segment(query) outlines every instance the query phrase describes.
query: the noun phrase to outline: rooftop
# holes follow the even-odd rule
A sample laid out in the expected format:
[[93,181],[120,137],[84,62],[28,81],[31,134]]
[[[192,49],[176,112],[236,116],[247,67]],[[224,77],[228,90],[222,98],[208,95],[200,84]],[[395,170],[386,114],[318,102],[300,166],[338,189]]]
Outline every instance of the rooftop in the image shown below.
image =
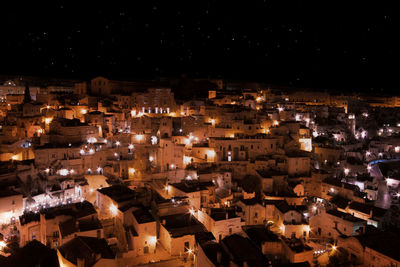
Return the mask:
[[359,218],[355,217],[352,215],[351,214],[342,212],[338,210],[327,210],[326,213],[336,217],[341,218],[347,221],[354,222],[365,222],[365,221]]
[[282,239],[291,249],[293,251],[296,253],[300,253],[309,251],[313,250],[312,248],[305,244],[299,239],[295,238],[288,238],[282,237]]
[[121,185],[112,185],[112,186],[99,189],[97,191],[109,197],[117,203],[135,199],[136,197],[136,192],[132,190],[125,186]]
[[155,220],[153,216],[149,211],[149,210],[142,206],[138,207],[135,207],[133,211],[132,212],[135,218],[139,224],[147,223],[151,222],[155,222]]
[[241,236],[236,234],[225,237],[221,242],[227,248],[233,257],[233,261],[237,264],[242,264],[240,263],[247,262],[251,266],[266,266],[266,259],[259,249],[247,238]]
[[204,190],[208,190],[208,187],[213,187],[214,185],[215,184],[211,182],[207,182],[189,181],[185,180],[179,183],[174,183],[170,185],[186,193],[190,193]]
[[178,237],[186,235],[193,235],[199,232],[205,231],[204,226],[193,216],[189,213],[182,214],[177,214],[160,217],[160,221],[165,228],[173,237]]
[[110,259],[114,259],[115,255],[114,254],[108,245],[105,239],[101,239],[90,237],[79,236],[62,245],[59,249],[64,258],[77,266],[77,258],[84,259],[86,266],[91,266],[95,264],[98,260],[97,255],[101,255],[101,258]]
[[280,240],[278,236],[274,233],[270,231],[263,225],[258,225],[260,226],[256,226],[246,227],[244,230],[251,240],[260,248],[261,248],[263,242],[280,242]]
[[[210,217],[215,221],[225,220],[228,219],[237,218],[240,216],[237,216],[234,209],[233,209],[213,208],[211,209],[210,210]],[[228,217],[228,218],[226,217],[227,215]]]

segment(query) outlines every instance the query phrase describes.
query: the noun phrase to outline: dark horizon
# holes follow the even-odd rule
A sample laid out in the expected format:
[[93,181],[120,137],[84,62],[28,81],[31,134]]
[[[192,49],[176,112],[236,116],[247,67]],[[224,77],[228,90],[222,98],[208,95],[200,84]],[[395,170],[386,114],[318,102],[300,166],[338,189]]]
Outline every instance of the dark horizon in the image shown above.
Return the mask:
[[98,76],[138,79],[153,79],[157,77],[179,77],[183,75],[194,78],[203,78],[207,77],[260,82],[295,87],[361,92],[372,92],[395,93],[398,85],[396,62],[398,55],[398,49],[394,40],[397,29],[393,6],[382,2],[374,5],[340,2],[330,4],[313,1],[297,1],[290,4],[268,1],[256,1],[246,5],[224,2],[201,1],[190,4],[183,2],[173,4],[160,1],[150,1],[130,6],[122,4],[110,6],[102,4],[90,6],[58,1],[49,5],[38,3],[29,3],[21,7],[14,4],[5,8],[5,15],[0,18],[0,29],[4,40],[0,45],[2,63],[0,74],[44,76],[67,78],[89,79]]

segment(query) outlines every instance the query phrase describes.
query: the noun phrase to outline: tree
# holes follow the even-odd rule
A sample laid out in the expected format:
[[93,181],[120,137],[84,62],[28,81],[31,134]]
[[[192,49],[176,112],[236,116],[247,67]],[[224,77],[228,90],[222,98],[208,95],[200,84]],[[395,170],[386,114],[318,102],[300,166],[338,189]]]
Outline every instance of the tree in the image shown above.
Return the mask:
[[341,266],[343,267],[352,266],[352,265],[349,259],[349,254],[347,250],[341,247],[339,247],[334,250],[333,249],[331,253],[329,256],[329,261],[327,265],[327,267],[332,267]]

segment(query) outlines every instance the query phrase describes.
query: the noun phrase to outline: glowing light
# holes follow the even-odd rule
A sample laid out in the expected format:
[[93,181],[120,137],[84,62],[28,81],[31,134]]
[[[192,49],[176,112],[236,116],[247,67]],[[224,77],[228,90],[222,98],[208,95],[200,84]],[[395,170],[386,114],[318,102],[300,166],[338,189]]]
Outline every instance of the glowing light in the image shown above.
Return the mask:
[[132,110],[131,113],[132,118],[133,117],[136,116],[136,110]]
[[133,144],[129,144],[128,148],[131,149],[135,148],[134,147],[134,145]]
[[333,245],[332,244],[332,249],[334,252],[337,248],[337,246]]
[[170,166],[171,169],[174,169],[175,167],[174,163],[173,165],[172,163]]
[[158,140],[156,136],[152,136],[151,139],[151,141],[152,145],[158,144],[157,143]]
[[157,242],[157,237],[156,236],[152,236],[149,238],[150,244],[156,244]]
[[45,107],[48,109],[50,109],[50,106],[48,105]]
[[129,174],[132,175],[134,174],[136,170],[133,168],[129,168]]
[[312,208],[313,211],[316,211],[317,209],[316,205],[315,207],[314,205]]
[[50,169],[48,168],[46,168],[45,171],[47,173],[49,173]]
[[370,156],[371,154],[371,152],[367,151],[366,154],[366,156]]
[[87,110],[86,109],[82,109],[81,112],[82,114],[86,114],[87,112]]
[[368,172],[369,171],[370,171],[372,167],[369,165],[367,167]]
[[89,190],[90,193],[93,193],[94,191],[93,187],[92,189],[91,187]]
[[96,143],[97,141],[98,140],[94,137],[90,137],[87,142],[90,143]]
[[154,159],[153,156],[149,156],[149,160],[151,163]]
[[6,241],[0,241],[0,249],[3,249],[8,245],[4,242]]
[[280,229],[283,233],[285,229],[285,228],[283,224],[282,226],[281,224]]
[[53,118],[45,118],[45,123],[47,124],[51,123],[52,119]]
[[120,146],[120,141],[116,141],[115,145],[116,143],[116,146]]
[[99,168],[98,166],[97,171],[99,174],[102,170],[102,168],[100,167]]
[[69,174],[69,171],[66,169],[60,169],[59,172],[60,175],[65,176]]
[[257,102],[261,102],[262,101],[262,97],[257,97],[256,100]]
[[90,149],[89,152],[90,154],[94,154],[94,149]]
[[85,153],[83,149],[81,149],[80,152],[81,156],[82,155]]
[[395,152],[398,153],[400,152],[400,146],[396,146],[395,148]]
[[145,135],[136,135],[136,137],[135,137],[138,142],[139,140],[139,142],[143,140],[144,136]]
[[167,191],[168,191],[169,187],[168,185],[163,188]]
[[362,131],[361,136],[363,138],[365,138],[367,136],[367,132],[366,131]]
[[115,152],[114,155],[116,158],[118,155],[118,153]]
[[285,109],[282,107],[278,107],[278,111],[281,112]]
[[13,155],[11,158],[13,159],[11,160],[17,160],[18,156],[17,155]]
[[344,174],[347,176],[349,174],[350,170],[347,168],[344,169]]
[[70,174],[73,174],[75,172],[72,168],[70,171]]
[[117,207],[113,204],[111,204],[109,208],[110,211],[113,216],[116,216],[118,212],[118,211]]
[[189,210],[190,214],[194,216],[195,214],[195,210],[193,209],[191,209]]
[[190,255],[192,253],[192,249],[188,249],[187,251]]
[[296,122],[297,121],[300,121],[301,120],[300,115],[297,114],[295,117]]
[[184,112],[180,112],[180,115],[183,116],[186,114]]
[[214,158],[215,154],[215,151],[213,150],[208,150],[207,153],[207,157]]
[[280,123],[276,120],[274,120],[273,125],[278,126],[279,124]]

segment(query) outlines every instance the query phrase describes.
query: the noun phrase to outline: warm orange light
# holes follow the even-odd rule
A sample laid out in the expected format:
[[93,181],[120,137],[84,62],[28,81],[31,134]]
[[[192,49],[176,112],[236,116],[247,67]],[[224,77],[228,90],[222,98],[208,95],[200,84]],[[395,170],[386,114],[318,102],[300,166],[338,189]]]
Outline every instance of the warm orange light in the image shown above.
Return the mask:
[[135,137],[137,141],[142,141],[144,137],[144,135],[136,135],[136,137]]
[[149,239],[150,242],[148,243],[155,245],[157,242],[157,237],[155,236],[151,236]]
[[210,157],[214,157],[215,155],[215,151],[213,150],[208,150],[207,152],[207,156]]
[[81,112],[82,114],[86,114],[87,112],[87,110],[86,109],[82,109]]

